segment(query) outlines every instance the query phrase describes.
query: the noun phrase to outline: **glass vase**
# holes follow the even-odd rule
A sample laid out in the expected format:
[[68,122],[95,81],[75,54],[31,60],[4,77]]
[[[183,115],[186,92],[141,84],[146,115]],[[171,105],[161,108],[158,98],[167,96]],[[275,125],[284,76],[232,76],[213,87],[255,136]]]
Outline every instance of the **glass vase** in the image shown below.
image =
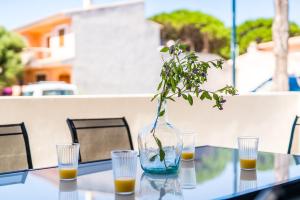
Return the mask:
[[[140,131],[138,137],[138,142],[140,157],[140,161],[142,169],[147,173],[156,174],[164,174],[177,173],[179,168],[181,156],[182,148],[182,135],[179,130],[174,127],[167,119],[166,104],[164,101],[161,105],[161,109],[158,109],[157,116],[151,125],[147,126]],[[160,116],[159,114],[159,110],[164,110],[165,111],[164,115]],[[161,154],[163,149],[165,157],[162,160]],[[159,143],[158,141],[159,139],[162,149],[159,148]]]

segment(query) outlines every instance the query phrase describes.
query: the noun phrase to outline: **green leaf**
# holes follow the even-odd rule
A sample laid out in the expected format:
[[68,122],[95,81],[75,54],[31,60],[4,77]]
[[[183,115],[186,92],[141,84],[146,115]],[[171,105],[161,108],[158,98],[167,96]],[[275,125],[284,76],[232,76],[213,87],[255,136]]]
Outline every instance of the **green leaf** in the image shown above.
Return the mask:
[[165,110],[161,110],[163,111],[160,111],[159,116],[160,117],[164,115],[165,114]]
[[208,91],[203,91],[200,97],[201,100],[207,99],[212,100],[212,98],[209,93]]
[[163,81],[161,81],[158,86],[157,89],[157,90],[161,90],[160,89],[162,85]]
[[174,92],[175,94],[176,86],[175,82],[173,78],[171,78],[171,79],[172,92]]
[[159,51],[162,52],[168,52],[169,51],[169,47],[164,47]]
[[187,100],[188,99],[187,95],[182,93],[183,94],[181,94],[184,99]]
[[219,96],[215,93],[213,93],[213,99],[217,101],[219,101]]
[[188,101],[190,105],[193,105],[193,99],[191,95],[189,93],[188,96]]
[[171,99],[170,100],[175,102],[175,100],[171,97],[167,97],[167,99]]
[[148,160],[151,162],[153,162],[158,155],[159,154],[157,154],[153,156]]
[[160,149],[159,154],[161,163],[165,158],[165,153],[163,149]]
[[159,93],[155,95],[154,96],[151,100],[152,102],[159,94]]

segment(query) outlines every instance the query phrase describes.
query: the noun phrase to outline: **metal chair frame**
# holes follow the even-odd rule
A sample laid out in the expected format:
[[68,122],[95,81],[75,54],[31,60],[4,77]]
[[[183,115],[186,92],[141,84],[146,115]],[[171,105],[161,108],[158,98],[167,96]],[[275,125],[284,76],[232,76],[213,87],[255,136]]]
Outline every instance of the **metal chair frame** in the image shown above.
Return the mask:
[[293,123],[291,131],[290,139],[287,153],[290,154],[291,152],[292,145],[293,143],[294,135],[296,127],[296,126],[300,125],[300,123],[298,123],[299,116],[296,116]]

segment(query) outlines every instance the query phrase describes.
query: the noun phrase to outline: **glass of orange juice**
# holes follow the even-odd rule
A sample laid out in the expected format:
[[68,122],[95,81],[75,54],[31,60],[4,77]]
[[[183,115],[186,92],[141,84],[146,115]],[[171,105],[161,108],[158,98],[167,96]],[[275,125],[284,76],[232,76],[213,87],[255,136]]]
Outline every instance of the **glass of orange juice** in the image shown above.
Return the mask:
[[126,195],[133,194],[135,189],[136,170],[137,168],[137,152],[130,150],[115,150],[111,152],[112,162],[112,166],[113,170],[114,178],[115,193],[123,195],[123,194]]
[[57,151],[58,163],[58,168],[60,180],[73,180],[77,179],[78,164],[79,154],[79,146],[81,146],[77,143],[73,143],[75,144],[65,144],[57,145],[56,147]]
[[195,154],[195,138],[196,138],[194,133],[183,133],[183,148],[181,158],[185,161],[194,160]]
[[240,168],[244,170],[252,170],[256,169],[256,165],[258,149],[258,141],[259,141],[258,137],[250,137],[246,136],[244,137],[238,137],[238,144],[239,154],[240,164]]

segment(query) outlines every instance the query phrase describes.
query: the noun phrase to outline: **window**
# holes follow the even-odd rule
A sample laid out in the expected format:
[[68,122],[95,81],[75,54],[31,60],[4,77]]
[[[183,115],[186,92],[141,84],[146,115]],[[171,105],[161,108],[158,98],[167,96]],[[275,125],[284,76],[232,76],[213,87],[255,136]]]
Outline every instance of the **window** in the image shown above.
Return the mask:
[[43,96],[60,95],[74,95],[74,92],[71,90],[61,90],[57,89],[55,90],[44,90],[42,93]]
[[29,91],[31,92],[24,92],[23,91],[22,96],[33,96],[33,91]]
[[36,76],[36,82],[45,81],[46,81],[46,75],[44,74],[39,74],[37,75]]
[[64,41],[65,29],[60,29],[58,30],[59,42],[59,46],[62,47],[64,46]]
[[50,36],[47,36],[46,39],[46,47],[48,47],[49,49],[50,45]]

